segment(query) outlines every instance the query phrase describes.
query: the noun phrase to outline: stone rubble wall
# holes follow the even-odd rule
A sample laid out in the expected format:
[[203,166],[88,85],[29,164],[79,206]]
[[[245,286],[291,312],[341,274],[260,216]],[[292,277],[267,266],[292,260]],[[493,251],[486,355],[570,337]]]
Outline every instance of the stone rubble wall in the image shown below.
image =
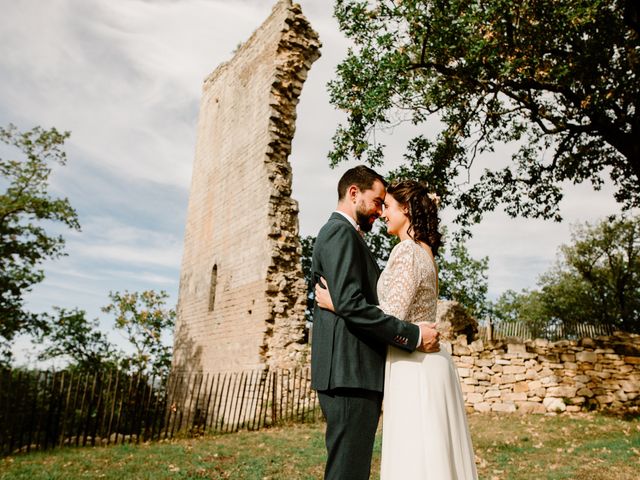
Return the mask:
[[485,342],[478,340],[468,343],[466,336],[461,335],[451,344],[453,358],[457,367],[468,412],[519,412],[524,413],[577,412],[583,410],[620,409],[640,406],[640,335],[622,333],[618,332],[613,335],[572,341],[567,340],[555,342],[539,339],[524,342],[514,341]]
[[288,158],[295,129],[296,107],[307,72],[320,53],[320,40],[298,7],[289,0],[279,0],[266,20],[234,54],[232,59],[220,65],[204,82],[197,131],[197,141],[187,217],[174,342],[173,372],[178,373],[209,373],[247,370],[269,366],[288,367],[305,361],[304,337],[306,288],[300,263],[301,249],[298,238],[298,203],[291,198],[291,169]]

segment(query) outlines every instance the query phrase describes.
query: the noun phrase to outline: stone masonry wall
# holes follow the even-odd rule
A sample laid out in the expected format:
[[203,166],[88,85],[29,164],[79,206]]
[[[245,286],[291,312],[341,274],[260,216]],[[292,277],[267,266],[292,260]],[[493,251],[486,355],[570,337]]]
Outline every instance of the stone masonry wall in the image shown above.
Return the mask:
[[539,339],[523,342],[512,341],[486,342],[478,340],[468,344],[465,336],[459,336],[452,346],[453,357],[457,367],[468,410],[482,412],[520,412],[524,413],[573,412],[584,410],[631,407],[640,405],[640,335],[617,333],[610,337],[586,338],[579,341],[567,341],[551,342]]
[[306,290],[300,263],[301,250],[298,239],[298,205],[291,197],[291,169],[288,158],[295,129],[296,107],[307,72],[319,55],[320,41],[298,6],[287,0],[279,0],[269,17],[237,51],[232,60],[219,66],[204,82],[197,133],[197,142],[186,225],[178,307],[178,317],[174,337],[174,373],[235,371],[270,366],[290,367],[304,360],[303,336]]

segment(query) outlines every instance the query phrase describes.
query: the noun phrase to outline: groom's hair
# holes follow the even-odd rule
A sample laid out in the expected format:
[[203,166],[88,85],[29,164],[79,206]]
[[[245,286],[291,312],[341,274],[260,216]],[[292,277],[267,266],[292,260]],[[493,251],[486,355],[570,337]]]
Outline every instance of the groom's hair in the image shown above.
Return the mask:
[[351,185],[357,186],[359,190],[364,191],[371,189],[375,181],[378,180],[386,187],[387,183],[383,177],[372,169],[364,165],[360,165],[347,170],[340,179],[338,185],[338,199],[341,200],[345,197],[346,192]]

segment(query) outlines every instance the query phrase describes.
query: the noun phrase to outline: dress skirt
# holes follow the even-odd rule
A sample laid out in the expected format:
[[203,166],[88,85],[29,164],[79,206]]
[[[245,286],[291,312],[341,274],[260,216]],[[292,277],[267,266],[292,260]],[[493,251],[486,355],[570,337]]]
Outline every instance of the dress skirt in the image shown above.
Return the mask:
[[390,346],[387,357],[384,394],[381,472],[381,480],[477,480],[475,461],[458,374],[449,351],[450,346],[442,341],[440,353],[405,352]]

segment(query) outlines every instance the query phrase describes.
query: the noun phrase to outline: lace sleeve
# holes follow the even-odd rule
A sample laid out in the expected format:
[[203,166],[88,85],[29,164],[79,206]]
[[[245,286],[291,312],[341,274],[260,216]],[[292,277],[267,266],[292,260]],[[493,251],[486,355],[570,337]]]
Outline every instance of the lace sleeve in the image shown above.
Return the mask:
[[388,280],[384,284],[385,291],[383,297],[380,302],[380,307],[386,314],[395,316],[400,319],[405,320],[410,307],[418,287],[419,279],[416,271],[415,258],[415,251],[409,243],[401,243],[395,247],[387,265],[385,274]]

